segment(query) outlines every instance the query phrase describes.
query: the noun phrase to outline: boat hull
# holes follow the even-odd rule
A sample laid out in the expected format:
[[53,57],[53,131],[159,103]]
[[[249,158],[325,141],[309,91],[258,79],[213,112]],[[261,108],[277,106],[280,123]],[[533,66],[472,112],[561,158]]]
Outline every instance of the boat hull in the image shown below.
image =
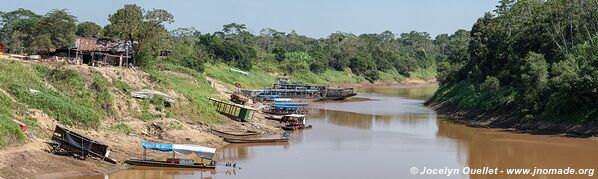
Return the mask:
[[215,169],[216,166],[201,164],[196,163],[193,165],[187,165],[172,163],[168,163],[165,161],[146,160],[138,159],[133,159],[131,160],[126,160],[125,163],[136,166],[153,167],[177,168],[184,168],[205,169]]
[[274,139],[241,139],[225,138],[224,140],[229,143],[275,143],[284,142],[288,142],[288,138]]
[[286,126],[280,127],[284,130],[290,131],[293,130],[308,129],[312,128],[312,125],[307,125],[303,126],[299,126],[301,127],[293,126]]

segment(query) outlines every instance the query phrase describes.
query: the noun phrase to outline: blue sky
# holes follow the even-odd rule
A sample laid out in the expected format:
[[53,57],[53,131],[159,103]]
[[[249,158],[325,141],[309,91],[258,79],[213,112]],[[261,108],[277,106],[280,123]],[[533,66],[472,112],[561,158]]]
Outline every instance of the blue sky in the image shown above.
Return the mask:
[[130,0],[99,0],[95,1],[81,0],[2,0],[0,11],[10,11],[20,8],[29,9],[39,14],[44,14],[52,9],[67,9],[74,15],[78,17],[79,21],[92,21],[104,26],[108,23],[107,17],[125,4],[137,4],[146,9],[152,9],[156,8],[165,9],[175,15],[175,22],[166,27],[170,29],[181,27],[194,27],[202,32],[212,32],[221,30],[223,24],[234,22],[246,24],[250,32],[257,34],[260,29],[268,27],[287,32],[293,30],[311,37],[324,37],[336,31],[350,32],[355,34],[370,33],[379,33],[385,30],[389,30],[396,33],[407,32],[414,30],[428,32],[433,36],[443,33],[451,33],[459,29],[470,29],[474,22],[485,13],[493,10],[498,0],[335,0],[216,0],[212,1],[200,0],[148,0],[144,1]]

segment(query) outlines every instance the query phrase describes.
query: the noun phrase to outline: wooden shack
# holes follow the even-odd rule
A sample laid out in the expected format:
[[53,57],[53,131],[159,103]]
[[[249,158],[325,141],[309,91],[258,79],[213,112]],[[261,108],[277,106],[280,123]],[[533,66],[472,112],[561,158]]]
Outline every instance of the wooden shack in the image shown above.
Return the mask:
[[213,104],[216,109],[216,111],[230,118],[241,122],[245,122],[249,121],[253,117],[253,113],[254,109],[240,105],[208,97],[209,100],[213,101]]
[[115,40],[107,38],[79,37],[75,39],[75,46],[71,48],[65,49],[57,49],[55,53],[56,56],[74,58],[81,59],[83,64],[98,66],[106,65],[115,66],[126,66],[134,63],[131,57],[132,48],[130,44],[124,41],[120,40]]

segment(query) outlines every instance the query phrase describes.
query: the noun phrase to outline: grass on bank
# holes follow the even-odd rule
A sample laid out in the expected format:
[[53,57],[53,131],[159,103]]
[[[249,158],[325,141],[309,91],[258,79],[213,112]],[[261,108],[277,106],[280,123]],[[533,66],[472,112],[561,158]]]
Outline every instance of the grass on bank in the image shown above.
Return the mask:
[[96,127],[100,120],[101,108],[93,99],[93,90],[88,89],[77,72],[60,68],[56,68],[52,69],[45,65],[29,65],[14,61],[0,60],[0,88],[4,89],[19,102],[31,108],[42,110],[63,124],[70,125],[77,125],[87,127]]
[[240,84],[245,88],[258,88],[271,87],[276,78],[263,70],[257,67],[250,71],[248,75],[245,75],[231,70],[232,67],[222,63],[217,64],[205,64],[205,72],[206,76],[216,79],[225,83],[234,85],[236,83]]
[[158,69],[148,70],[148,71],[153,81],[159,84],[159,90],[164,91],[172,90],[179,94],[183,95],[186,99],[186,101],[182,101],[178,100],[171,108],[173,114],[169,115],[181,118],[188,119],[192,121],[199,121],[211,124],[221,122],[224,118],[223,116],[216,112],[211,101],[205,97],[212,97],[217,98],[217,92],[208,82],[203,74],[199,73],[192,69],[167,63],[157,65]]
[[0,147],[2,147],[13,141],[23,141],[25,138],[24,134],[22,133],[18,124],[13,121],[14,116],[14,112],[17,111],[16,106],[12,100],[7,96],[3,93],[0,92]]

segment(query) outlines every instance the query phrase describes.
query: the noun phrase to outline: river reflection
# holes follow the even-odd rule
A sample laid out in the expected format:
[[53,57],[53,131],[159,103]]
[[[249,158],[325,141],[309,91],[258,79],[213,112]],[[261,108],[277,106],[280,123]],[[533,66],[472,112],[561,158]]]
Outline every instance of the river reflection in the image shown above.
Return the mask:
[[[460,169],[464,167],[479,168],[485,167],[505,169],[510,168],[594,168],[598,167],[598,142],[593,139],[582,139],[521,134],[492,129],[472,128],[448,121],[422,105],[423,99],[432,95],[436,87],[426,88],[380,88],[358,89],[358,97],[370,99],[347,102],[338,102],[316,103],[312,105],[309,122],[315,127],[308,130],[292,132],[289,144],[279,145],[229,145],[218,149],[215,159],[222,164],[227,162],[236,163],[242,169],[233,169],[223,166],[212,172],[186,171],[167,171],[159,169],[141,170],[125,170],[105,176],[84,177],[88,178],[268,178],[283,178],[287,179],[302,178],[472,178],[531,178],[527,175],[467,175],[461,174],[449,176],[443,175],[412,175],[410,171],[411,167],[444,168],[456,168]],[[535,178],[592,178],[585,175],[543,175]]]

